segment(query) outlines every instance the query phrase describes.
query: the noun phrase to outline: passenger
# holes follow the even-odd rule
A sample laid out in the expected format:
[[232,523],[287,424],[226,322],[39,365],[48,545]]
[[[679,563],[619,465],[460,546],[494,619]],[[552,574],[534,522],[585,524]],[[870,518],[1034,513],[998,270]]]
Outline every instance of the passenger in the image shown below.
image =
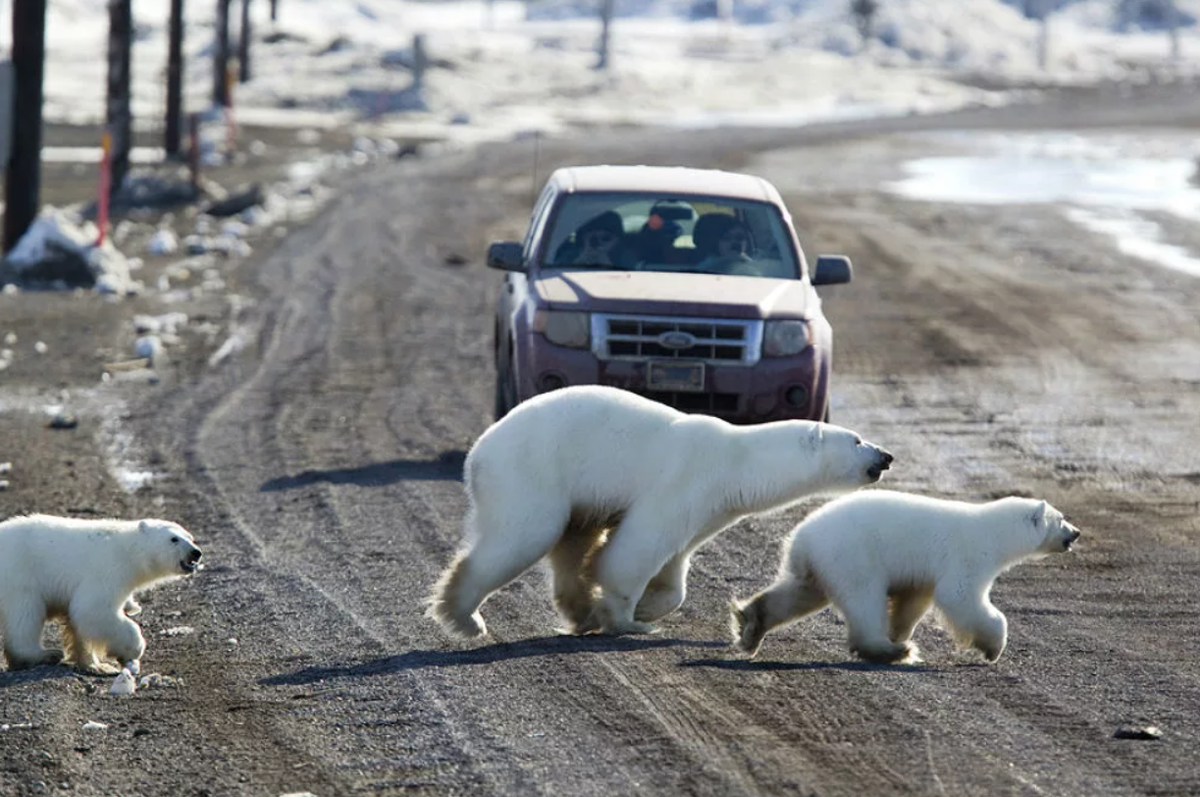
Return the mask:
[[588,221],[576,231],[576,242],[580,251],[569,261],[573,264],[598,266],[609,265],[617,265],[617,247],[624,234],[622,219],[616,212],[609,210],[602,213]]
[[751,247],[749,232],[737,219],[730,215],[719,213],[711,213],[702,216],[697,220],[693,232],[693,242],[703,259],[695,266],[699,270],[720,273],[735,271],[739,273],[747,273],[741,266],[753,260],[748,253]]

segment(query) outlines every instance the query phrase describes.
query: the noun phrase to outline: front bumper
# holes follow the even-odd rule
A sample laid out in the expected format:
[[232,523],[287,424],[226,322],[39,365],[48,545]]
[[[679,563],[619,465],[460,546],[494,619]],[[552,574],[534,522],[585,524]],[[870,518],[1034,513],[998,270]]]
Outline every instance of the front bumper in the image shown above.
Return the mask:
[[683,411],[713,415],[735,423],[754,423],[790,419],[821,420],[827,405],[828,361],[814,345],[794,357],[763,358],[753,365],[705,363],[702,391],[654,390],[647,385],[647,361],[599,360],[591,350],[573,349],[554,345],[534,333],[536,344],[527,348],[517,364],[516,383],[519,402],[561,386],[592,384],[612,386],[643,395]]

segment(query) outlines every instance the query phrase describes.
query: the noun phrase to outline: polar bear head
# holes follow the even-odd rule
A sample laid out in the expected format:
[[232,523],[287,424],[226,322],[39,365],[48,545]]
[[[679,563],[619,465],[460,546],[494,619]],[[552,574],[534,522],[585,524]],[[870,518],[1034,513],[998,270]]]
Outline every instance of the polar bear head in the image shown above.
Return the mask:
[[138,549],[144,552],[146,568],[151,574],[151,578],[164,578],[176,575],[186,575],[196,571],[203,552],[195,545],[192,535],[177,523],[159,519],[144,519],[138,523]]
[[1070,550],[1072,545],[1081,535],[1080,530],[1065,519],[1063,514],[1045,501],[1036,501],[1027,516],[1029,522],[1040,539],[1037,550],[1040,554],[1062,553]]
[[769,423],[747,428],[743,433],[750,435],[750,459],[755,466],[740,469],[735,492],[744,497],[742,502],[747,510],[760,511],[769,507],[780,507],[816,494],[847,492],[877,482],[894,461],[891,453],[867,441],[854,431],[830,424],[808,421],[794,420]]
[[866,441],[855,431],[842,427],[825,423],[810,423],[801,446],[812,459],[816,467],[815,476],[822,483],[820,489],[829,492],[849,491],[877,482],[895,459],[893,455],[881,447]]

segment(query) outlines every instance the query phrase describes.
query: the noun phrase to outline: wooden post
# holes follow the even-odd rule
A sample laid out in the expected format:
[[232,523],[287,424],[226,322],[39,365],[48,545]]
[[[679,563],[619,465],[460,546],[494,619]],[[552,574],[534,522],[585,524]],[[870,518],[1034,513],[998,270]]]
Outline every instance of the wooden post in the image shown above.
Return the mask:
[[602,28],[599,44],[599,54],[596,69],[607,70],[610,66],[610,31],[614,8],[614,0],[601,0],[600,8]]
[[96,246],[101,246],[105,240],[108,226],[110,202],[112,190],[112,136],[110,131],[106,129],[103,133],[101,142],[102,154],[99,175],[99,184],[97,200],[97,216],[96,220],[98,231]]
[[425,36],[421,33],[416,33],[413,38],[413,77],[412,88],[418,91],[422,89],[424,73],[427,66],[427,58],[425,50]]
[[231,0],[216,0],[215,32],[213,78],[213,103],[223,107],[228,105],[228,88],[227,73],[229,57],[229,21],[228,17]]
[[16,245],[35,219],[40,202],[40,185],[45,36],[46,0],[14,0],[12,7],[13,106],[11,110],[11,147],[6,167],[3,242],[6,253]]
[[250,0],[242,0],[238,55],[239,69],[239,82],[246,83],[251,79],[250,54],[252,31],[250,17]]
[[195,194],[199,195],[200,151],[200,114],[192,113],[189,117],[189,137],[188,158],[191,186]]
[[131,84],[131,57],[133,28],[132,13],[132,0],[112,0],[108,8],[110,20],[108,47],[108,68],[106,114],[106,127],[112,138],[111,147],[111,192],[119,190],[129,169],[132,139]]
[[181,153],[181,133],[183,109],[182,96],[183,72],[182,54],[183,38],[183,0],[171,0],[169,27],[169,46],[168,53],[166,115],[164,133],[164,145],[165,153],[168,158],[177,158]]

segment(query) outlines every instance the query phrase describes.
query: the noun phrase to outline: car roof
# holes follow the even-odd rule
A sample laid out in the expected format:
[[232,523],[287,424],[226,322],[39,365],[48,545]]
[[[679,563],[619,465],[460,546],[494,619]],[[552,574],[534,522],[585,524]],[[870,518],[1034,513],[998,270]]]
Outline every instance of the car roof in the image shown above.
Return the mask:
[[765,179],[752,175],[712,169],[634,165],[591,165],[558,168],[549,178],[567,192],[653,192],[713,195],[770,202],[782,205],[782,201],[776,189]]

